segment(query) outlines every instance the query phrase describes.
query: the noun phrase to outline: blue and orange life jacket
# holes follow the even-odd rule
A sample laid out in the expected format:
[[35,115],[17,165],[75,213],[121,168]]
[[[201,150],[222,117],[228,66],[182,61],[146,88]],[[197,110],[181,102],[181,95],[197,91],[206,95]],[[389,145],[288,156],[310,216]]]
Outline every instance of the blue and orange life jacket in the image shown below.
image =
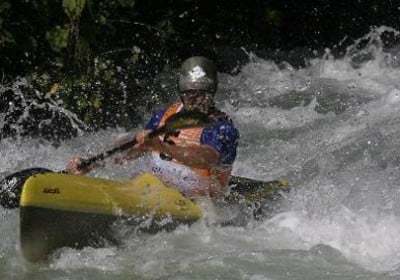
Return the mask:
[[[232,167],[231,165],[223,164],[208,168],[204,168],[188,167],[181,162],[164,154],[153,152],[153,156],[170,163],[162,163],[158,162],[160,172],[159,176],[167,183],[188,195],[202,195],[219,196],[225,192],[228,188],[228,182]],[[160,138],[163,141],[167,141],[178,146],[197,146],[201,145],[201,138],[205,127],[196,127],[192,128],[180,129],[176,135],[161,135]],[[183,108],[183,103],[176,103],[167,109],[158,124],[158,127],[163,126],[168,118],[176,113],[180,112]],[[170,168],[165,165],[173,165],[177,171],[175,176],[182,176],[187,178],[187,181],[192,181],[193,185],[187,184],[184,182],[179,182],[178,178],[172,178],[174,175],[163,176],[161,169]],[[180,173],[184,168],[186,171]],[[220,113],[221,115],[226,116],[225,114]],[[179,184],[179,186],[173,185],[175,184]]]

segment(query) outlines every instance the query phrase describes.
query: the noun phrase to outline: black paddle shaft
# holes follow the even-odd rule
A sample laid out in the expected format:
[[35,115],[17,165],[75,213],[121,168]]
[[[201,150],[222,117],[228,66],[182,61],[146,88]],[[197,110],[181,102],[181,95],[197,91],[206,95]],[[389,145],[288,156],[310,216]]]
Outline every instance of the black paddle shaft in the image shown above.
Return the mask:
[[[175,114],[168,118],[163,126],[149,133],[147,137],[150,139],[162,134],[175,132],[177,129],[181,129],[185,128],[202,126],[210,122],[210,120],[207,115],[197,111],[183,111]],[[110,156],[114,154],[128,149],[134,146],[138,143],[136,139],[133,140],[112,149],[104,152],[93,157],[83,161],[77,166],[77,170],[82,170],[95,163],[101,161]],[[68,170],[64,170],[63,173],[68,173]]]
[[[82,170],[95,163],[101,161],[110,156],[116,153],[123,151],[132,147],[136,145],[137,144],[137,140],[135,139],[133,140],[128,142],[112,149],[99,154],[93,157],[83,161],[77,166],[77,170]],[[68,170],[64,170],[63,173],[68,173]]]

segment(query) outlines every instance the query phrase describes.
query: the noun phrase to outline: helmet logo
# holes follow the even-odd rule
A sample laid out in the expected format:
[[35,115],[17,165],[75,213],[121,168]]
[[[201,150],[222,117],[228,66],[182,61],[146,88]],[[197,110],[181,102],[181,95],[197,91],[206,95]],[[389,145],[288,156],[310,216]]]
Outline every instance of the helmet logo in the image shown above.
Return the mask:
[[192,82],[195,82],[206,76],[206,73],[204,71],[200,66],[196,66],[191,70],[189,71],[189,75]]

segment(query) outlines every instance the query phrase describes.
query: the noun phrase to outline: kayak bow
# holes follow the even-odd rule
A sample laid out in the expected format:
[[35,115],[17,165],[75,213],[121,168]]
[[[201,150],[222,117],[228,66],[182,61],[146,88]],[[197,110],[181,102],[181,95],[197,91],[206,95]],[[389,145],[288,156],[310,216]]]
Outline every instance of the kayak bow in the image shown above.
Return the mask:
[[[23,186],[20,203],[20,229],[21,247],[24,257],[30,261],[37,261],[44,260],[56,250],[62,247],[68,247],[81,248],[85,246],[101,246],[107,241],[118,243],[115,232],[112,225],[119,221],[128,221],[128,225],[147,232],[156,232],[160,230],[172,230],[182,224],[191,224],[198,220],[202,217],[202,209],[191,200],[185,197],[175,189],[166,186],[156,177],[149,173],[142,174],[132,180],[114,180],[54,173],[32,175]],[[237,182],[232,195],[225,198],[230,204],[235,203],[246,197],[240,193],[246,194],[245,187],[252,187],[243,179]],[[265,192],[272,196],[272,190],[276,195],[278,189],[283,190],[286,186],[280,181],[274,181],[263,185],[270,190]],[[257,186],[261,189],[261,185]]]

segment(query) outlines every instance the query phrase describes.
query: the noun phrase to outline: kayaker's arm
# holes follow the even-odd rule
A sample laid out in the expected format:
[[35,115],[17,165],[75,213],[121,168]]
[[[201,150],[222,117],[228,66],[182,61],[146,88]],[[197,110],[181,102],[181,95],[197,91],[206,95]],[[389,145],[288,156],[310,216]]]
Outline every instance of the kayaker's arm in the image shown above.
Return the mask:
[[122,154],[122,155],[115,158],[115,163],[121,163],[125,160],[131,160],[140,156],[147,151],[156,151],[167,154],[186,165],[191,167],[204,168],[210,167],[216,165],[219,160],[219,153],[212,147],[208,145],[190,146],[183,147],[169,144],[161,141],[158,137],[152,139],[148,139],[147,136],[152,130],[142,130],[135,137],[138,142],[139,143]]
[[157,138],[155,138],[146,143],[151,150],[155,150],[161,153],[164,153],[181,162],[186,165],[191,167],[202,168],[208,168],[214,166],[218,164],[220,155],[214,148],[208,145],[190,146],[185,146],[185,147],[168,144],[167,142],[162,142]]

